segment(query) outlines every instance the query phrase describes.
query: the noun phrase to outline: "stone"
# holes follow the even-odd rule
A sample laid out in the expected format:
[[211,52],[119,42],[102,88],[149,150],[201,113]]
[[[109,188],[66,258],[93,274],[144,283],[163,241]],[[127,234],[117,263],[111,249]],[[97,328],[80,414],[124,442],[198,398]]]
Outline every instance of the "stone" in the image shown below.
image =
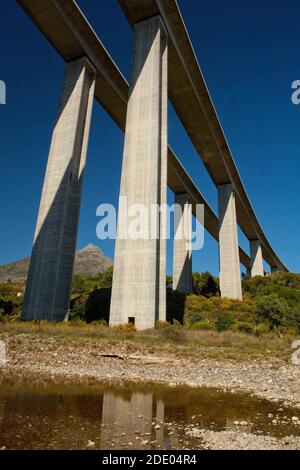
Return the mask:
[[92,448],[96,446],[96,443],[94,441],[88,440],[88,442],[86,446],[88,448]]

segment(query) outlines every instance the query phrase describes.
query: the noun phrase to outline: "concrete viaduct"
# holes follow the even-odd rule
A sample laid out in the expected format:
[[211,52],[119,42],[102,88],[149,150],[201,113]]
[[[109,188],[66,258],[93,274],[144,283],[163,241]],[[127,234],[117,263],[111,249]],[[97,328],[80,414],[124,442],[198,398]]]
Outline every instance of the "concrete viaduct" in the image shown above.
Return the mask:
[[[131,81],[129,85],[110,56],[74,0],[16,0],[64,60],[66,65],[58,114],[53,133],[39,211],[23,308],[23,320],[46,319],[53,321],[63,321],[68,310],[75,253],[81,194],[93,102],[94,96],[125,134],[120,195],[128,197],[128,203],[159,204],[165,204],[167,184],[175,194],[175,201],[185,207],[188,202],[192,204],[192,212],[196,216],[196,204],[203,204],[205,208],[205,229],[219,242],[221,296],[242,300],[240,262],[252,276],[264,275],[263,260],[270,264],[271,271],[288,270],[272,248],[256,216],[240,177],[205,83],[176,0],[117,0],[134,30],[134,42]],[[111,325],[126,323],[133,318],[138,329],[152,328],[157,320],[165,321],[166,316],[166,243],[162,236],[157,240],[125,240],[117,235],[115,254],[110,320]],[[168,145],[167,138],[167,113],[168,97],[218,191],[218,217],[214,212]],[[192,256],[187,244],[180,241],[174,241],[174,287],[183,292],[191,292]],[[250,257],[238,244],[238,224],[250,242]],[[159,234],[165,231],[164,215],[159,216]],[[181,222],[191,224],[191,219],[184,209]]]

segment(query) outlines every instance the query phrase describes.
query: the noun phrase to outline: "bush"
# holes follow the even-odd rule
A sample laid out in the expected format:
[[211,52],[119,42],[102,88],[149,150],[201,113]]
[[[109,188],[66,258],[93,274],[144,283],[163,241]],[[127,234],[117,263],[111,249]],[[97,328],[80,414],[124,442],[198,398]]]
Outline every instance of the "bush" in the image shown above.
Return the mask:
[[299,332],[300,334],[300,308],[299,306],[292,309],[289,316],[288,321],[289,326],[294,327],[298,334]]
[[73,276],[72,285],[72,292],[76,294],[80,293],[84,293],[87,287],[86,284],[86,279],[84,278],[79,275],[75,275]]
[[196,323],[198,323],[204,320],[204,312],[195,311],[195,312],[190,313],[189,318],[189,326],[191,326],[191,327]]
[[186,333],[185,332],[182,328],[178,328],[177,326],[170,325],[162,330],[162,335],[167,339],[180,342],[180,341],[184,341],[186,337]]
[[206,320],[204,321],[198,321],[192,324],[190,327],[193,330],[214,330],[215,324],[211,322]]
[[[265,277],[259,276],[252,278],[247,277],[243,281],[243,301],[221,298],[219,294],[218,279],[207,273],[193,273],[194,293],[189,295],[174,291],[168,287],[171,282],[171,277],[167,278],[167,322],[156,322],[156,328],[161,329],[163,337],[177,341],[182,341],[185,334],[182,325],[189,329],[226,331],[231,330],[254,334],[259,336],[274,331],[290,334],[300,333],[300,274],[278,272]],[[108,324],[109,318],[112,278],[113,272],[112,268],[89,279],[77,275],[73,277],[72,293],[70,307],[70,321],[97,324]],[[5,283],[0,285],[0,321],[19,321],[23,298],[24,286],[20,283]],[[131,325],[124,325],[119,331],[134,331]]]
[[72,299],[70,306],[70,320],[74,320],[78,318],[89,323],[102,320],[108,323],[109,321],[110,302],[111,296],[111,289],[107,288],[103,288],[99,289],[95,289],[89,293],[82,294]]
[[257,336],[264,336],[262,335],[267,334],[271,331],[270,330],[269,326],[265,323],[262,323],[255,325],[253,329],[253,333]]
[[199,295],[206,297],[210,297],[215,296],[219,293],[219,289],[217,279],[212,276],[209,272],[206,272],[201,274],[197,272],[193,274],[193,290],[194,294]]
[[234,315],[230,312],[223,312],[218,319],[215,324],[216,330],[220,332],[229,330],[232,326],[234,322]]
[[255,324],[249,323],[251,322],[239,321],[234,321],[233,325],[232,326],[230,330],[243,332],[249,334],[253,333],[253,332],[255,328]]
[[276,294],[270,294],[262,297],[258,297],[255,302],[256,306],[255,307],[256,316],[259,323],[267,323],[272,331],[274,329],[279,329],[286,326],[289,308],[287,303],[285,299],[281,298]]
[[92,322],[91,325],[100,326],[108,327],[109,326],[107,322],[104,320],[96,320]]

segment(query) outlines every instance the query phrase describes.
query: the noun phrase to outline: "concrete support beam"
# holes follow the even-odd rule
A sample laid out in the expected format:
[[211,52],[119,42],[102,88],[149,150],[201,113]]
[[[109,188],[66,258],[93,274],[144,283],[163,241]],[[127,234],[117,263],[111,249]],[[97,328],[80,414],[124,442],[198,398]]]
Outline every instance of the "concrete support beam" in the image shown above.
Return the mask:
[[240,265],[238,238],[235,195],[232,184],[218,185],[218,192],[219,218],[219,243],[220,265],[220,286],[222,298],[223,297],[242,300],[242,291]]
[[[142,204],[147,210],[149,215],[153,205],[161,205],[166,203],[167,174],[167,39],[161,19],[157,16],[137,24],[134,29],[133,71],[128,103],[120,194],[121,198],[126,198],[128,209],[134,204]],[[110,317],[110,325],[126,324],[134,318],[135,327],[140,330],[154,327],[156,320],[166,321],[166,243],[164,235],[166,228],[165,216],[160,214],[158,218],[158,239],[151,238],[149,227],[147,227],[148,239],[123,239],[122,230],[125,225],[130,226],[132,218],[119,206],[118,233],[116,243]]]
[[44,319],[51,321],[62,321],[66,316],[68,309],[74,262],[81,195],[81,189],[86,157],[95,83],[95,71],[87,59],[83,58],[74,61],[66,65],[65,73],[58,115],[53,133],[39,211],[26,289],[22,315],[23,320]]
[[250,246],[251,268],[251,277],[260,276],[264,276],[264,268],[263,263],[262,250],[261,245],[259,240],[250,240]]
[[276,266],[271,266],[271,273],[275,273],[281,271],[279,270],[281,269]]
[[175,202],[176,206],[175,215],[174,240],[173,269],[173,290],[177,290],[183,293],[191,293],[193,289],[192,282],[192,249],[191,245],[192,225],[192,207],[189,203],[189,198],[187,193],[175,195]]

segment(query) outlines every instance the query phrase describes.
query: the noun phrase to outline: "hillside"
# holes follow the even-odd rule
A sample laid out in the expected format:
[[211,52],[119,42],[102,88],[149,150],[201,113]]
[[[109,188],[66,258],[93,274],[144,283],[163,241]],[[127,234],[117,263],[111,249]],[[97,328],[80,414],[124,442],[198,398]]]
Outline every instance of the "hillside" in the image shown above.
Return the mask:
[[[75,274],[78,274],[83,277],[92,277],[107,270],[113,263],[111,259],[105,256],[101,250],[96,246],[92,244],[89,244],[81,250],[76,252],[75,263]],[[0,283],[4,283],[10,280],[13,282],[23,282],[26,280],[30,261],[30,257],[29,257],[4,265],[0,265]]]

